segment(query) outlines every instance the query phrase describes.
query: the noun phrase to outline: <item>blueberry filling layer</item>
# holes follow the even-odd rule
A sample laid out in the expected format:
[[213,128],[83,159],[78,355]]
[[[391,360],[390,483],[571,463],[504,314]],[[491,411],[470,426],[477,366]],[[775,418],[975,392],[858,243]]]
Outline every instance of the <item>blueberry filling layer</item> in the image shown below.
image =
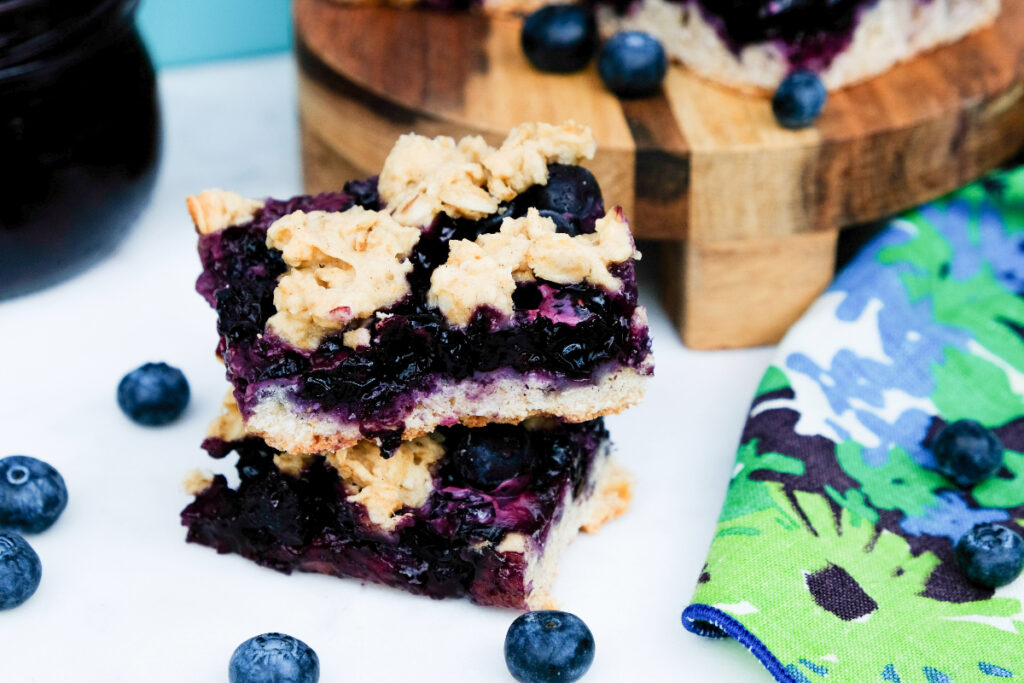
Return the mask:
[[828,42],[827,36],[839,37],[849,35],[855,26],[858,14],[862,8],[874,5],[878,0],[695,0],[707,17],[715,18],[723,35],[735,50],[747,45],[769,41],[780,41],[791,44]]
[[[777,43],[793,68],[804,68],[820,71],[826,69],[837,55],[848,48],[862,11],[875,5],[879,0],[668,0],[672,2],[695,5],[732,51],[737,55],[747,46],[770,42]],[[638,0],[612,0],[619,11],[628,11]],[[918,3],[927,3],[934,0],[907,0]]]
[[439,429],[446,453],[434,471],[434,489],[423,507],[399,511],[408,515],[388,534],[370,524],[362,504],[345,500],[349,494],[335,470],[319,457],[297,477],[280,472],[272,460],[275,452],[255,437],[229,443],[213,439],[204,444],[214,458],[237,451],[240,485],[232,490],[220,474],[181,514],[190,541],[212,547],[223,553],[234,552],[265,566],[287,573],[296,570],[355,577],[438,598],[468,596],[477,603],[525,608],[527,559],[522,553],[495,550],[510,532],[544,541],[547,529],[560,518],[567,494],[577,501],[592,494],[591,474],[607,449],[607,433],[601,420],[540,429],[495,425],[474,429],[456,427]]
[[[369,209],[380,209],[375,178],[346,184],[343,192],[299,197],[286,201],[268,200],[252,222],[200,237],[200,253],[204,268],[196,289],[218,310],[219,352],[240,398],[250,388],[268,384],[284,388],[303,410],[331,412],[346,421],[358,421],[367,436],[398,427],[416,392],[431,393],[441,379],[462,379],[503,369],[522,374],[539,372],[548,377],[570,381],[592,380],[603,367],[622,365],[641,369],[650,351],[647,327],[632,321],[637,301],[634,267],[630,261],[612,266],[609,271],[624,283],[616,293],[585,284],[559,284],[542,280],[519,283],[513,297],[515,312],[511,320],[502,320],[490,309],[480,307],[466,327],[453,326],[426,301],[432,272],[447,260],[450,241],[497,232],[504,217],[523,217],[532,206],[554,221],[559,231],[572,235],[594,232],[595,221],[605,213],[600,191],[592,175],[582,167],[551,164],[547,186],[533,186],[479,222],[440,215],[423,233],[411,256],[410,295],[377,316],[362,322],[370,333],[371,345],[355,350],[344,345],[341,333],[326,336],[314,351],[296,348],[264,330],[268,318],[275,312],[273,297],[278,278],[286,269],[279,252],[266,246],[266,231],[274,221],[297,210],[342,211],[356,205]],[[242,399],[243,414],[252,408]]]

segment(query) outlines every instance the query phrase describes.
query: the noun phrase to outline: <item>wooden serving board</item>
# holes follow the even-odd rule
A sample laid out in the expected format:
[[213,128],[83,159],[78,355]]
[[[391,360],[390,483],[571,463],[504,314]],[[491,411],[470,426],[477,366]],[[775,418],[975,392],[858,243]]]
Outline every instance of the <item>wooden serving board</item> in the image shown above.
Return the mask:
[[294,0],[300,73],[299,94],[305,180],[309,192],[337,189],[344,180],[376,173],[397,136],[412,130],[430,136],[479,134],[495,145],[519,122],[576,120],[592,127],[600,149],[589,166],[600,182],[607,205],[622,204],[640,238],[660,240],[662,295],[687,344],[695,349],[737,347],[776,342],[833,277],[839,229],[902,211],[959,187],[1010,158],[1024,143],[1024,0],[1007,0],[995,26],[897,67],[878,78],[833,94],[815,128],[787,131],[775,124],[768,99],[720,88],[675,65],[669,72],[661,95],[623,102],[604,89],[594,67],[573,75],[542,74],[529,66],[519,46],[520,20],[477,15],[342,5],[326,0]]

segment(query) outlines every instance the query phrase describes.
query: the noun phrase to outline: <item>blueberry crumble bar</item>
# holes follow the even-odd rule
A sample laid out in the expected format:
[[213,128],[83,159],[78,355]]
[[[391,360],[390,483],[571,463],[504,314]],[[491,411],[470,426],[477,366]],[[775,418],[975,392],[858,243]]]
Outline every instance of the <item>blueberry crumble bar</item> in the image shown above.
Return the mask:
[[956,41],[992,22],[1000,10],[1000,0],[618,0],[597,3],[601,33],[607,36],[621,30],[644,30],[659,39],[670,55],[704,77],[739,88],[774,91],[786,75],[796,70],[816,71],[829,89],[836,89],[876,76],[898,63],[937,46]]
[[576,424],[536,418],[521,425],[451,426],[401,443],[387,459],[376,444],[369,440],[323,455],[284,455],[260,438],[249,436],[229,394],[223,414],[213,424],[203,447],[216,459],[236,452],[240,484],[232,489],[224,476],[193,472],[185,482],[194,499],[181,514],[190,541],[240,555],[286,574],[295,570],[353,577],[436,598],[467,597],[478,604],[525,609],[551,607],[550,589],[559,555],[581,529],[590,532],[626,511],[631,495],[631,479],[609,455],[610,445],[601,419]]
[[249,432],[281,452],[300,453],[335,452],[371,438],[388,453],[400,443],[458,424],[518,423],[531,417],[554,416],[569,422],[585,422],[637,404],[653,367],[645,310],[638,303],[633,261],[639,257],[621,209],[606,211],[597,181],[578,163],[593,156],[595,145],[589,129],[570,122],[564,125],[526,124],[514,129],[500,147],[491,147],[478,137],[432,139],[411,134],[400,137],[377,177],[346,184],[341,192],[279,200],[253,200],[216,189],[188,198],[204,270],[196,288],[218,312],[219,351]]

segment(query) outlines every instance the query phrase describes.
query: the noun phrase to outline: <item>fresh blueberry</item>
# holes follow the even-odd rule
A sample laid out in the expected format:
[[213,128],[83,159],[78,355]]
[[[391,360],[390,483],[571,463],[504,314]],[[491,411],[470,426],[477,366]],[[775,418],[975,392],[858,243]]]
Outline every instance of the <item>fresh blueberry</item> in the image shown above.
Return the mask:
[[772,98],[772,109],[776,119],[781,126],[791,129],[798,129],[808,127],[818,118],[827,100],[827,91],[820,77],[814,72],[803,70],[790,73],[781,83]]
[[932,449],[939,471],[962,488],[968,488],[992,476],[1003,466],[1003,445],[992,431],[972,420],[959,420],[944,427],[935,439]]
[[24,538],[14,531],[0,531],[0,610],[9,609],[20,605],[33,595],[39,586],[42,570],[39,557]]
[[595,178],[591,172],[582,166],[555,163],[548,166],[548,182],[544,185],[536,186],[540,193],[537,203],[537,207],[579,217],[583,217],[594,211],[596,205],[602,201],[601,191]]
[[288,635],[273,632],[259,635],[249,639],[238,646],[232,655],[229,666],[229,683],[316,683],[319,679],[319,661],[315,652],[304,642]]
[[530,449],[529,440],[519,428],[509,425],[492,425],[485,429],[472,429],[467,431],[463,445],[454,453],[454,458],[465,481],[486,490],[493,489],[505,481],[519,476],[525,472],[530,460]]
[[567,73],[582,70],[591,59],[597,44],[597,32],[595,19],[590,10],[579,4],[556,4],[546,6],[530,14],[524,21],[521,33],[521,45],[526,56],[537,70],[558,73]]
[[28,456],[15,455],[0,459],[0,528],[14,530],[24,533],[37,533],[48,529],[58,518],[67,504],[68,496],[63,478],[52,466],[45,462]]
[[645,32],[626,31],[615,35],[607,41],[601,50],[598,59],[598,68],[599,74],[607,88],[620,97],[625,98],[643,97],[651,95],[658,91],[667,71],[667,59],[665,51],[660,42]]
[[581,219],[593,218],[602,204],[602,196],[599,185],[591,172],[579,166],[554,163],[549,165],[548,182],[543,185],[535,185],[519,195],[513,202],[515,216],[525,216],[529,208],[537,208],[542,216],[550,218],[554,221],[559,232],[574,235],[579,234]]
[[519,616],[508,629],[505,640],[504,653],[507,666],[513,677],[522,683],[538,683],[571,682],[580,679],[589,669],[594,659],[595,645],[591,631],[580,618],[570,613],[559,611],[534,611]]
[[188,382],[181,371],[164,363],[147,363],[124,376],[118,385],[117,394],[117,402],[124,413],[132,420],[143,425],[154,426],[164,425],[173,421],[179,417],[188,403],[190,394]]
[[994,588],[1008,584],[1015,580],[1024,568],[1024,541],[1018,533],[1004,526],[991,523],[981,523],[976,525],[957,542],[955,549],[957,562],[969,580],[980,585]]

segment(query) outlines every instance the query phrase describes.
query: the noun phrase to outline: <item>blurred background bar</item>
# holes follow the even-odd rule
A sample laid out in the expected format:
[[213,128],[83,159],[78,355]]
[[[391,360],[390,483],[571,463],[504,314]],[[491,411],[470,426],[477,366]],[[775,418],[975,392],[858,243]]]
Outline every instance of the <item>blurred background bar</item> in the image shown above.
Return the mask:
[[290,49],[292,32],[289,0],[143,0],[139,14],[139,24],[157,67],[186,64],[219,59],[237,58],[283,51]]

